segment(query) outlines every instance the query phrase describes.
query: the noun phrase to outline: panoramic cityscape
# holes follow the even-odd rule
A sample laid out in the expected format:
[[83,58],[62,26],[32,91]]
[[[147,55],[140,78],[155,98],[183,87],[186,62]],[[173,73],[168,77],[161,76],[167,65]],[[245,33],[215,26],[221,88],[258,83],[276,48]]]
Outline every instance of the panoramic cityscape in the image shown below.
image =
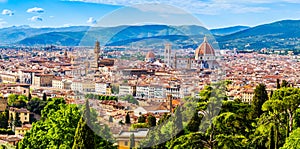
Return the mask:
[[26,2],[15,0],[0,0],[0,91],[0,149],[70,148],[75,149],[88,149],[92,148],[111,149],[151,148],[162,149],[166,148],[219,149],[300,149],[300,21],[297,1],[280,0],[276,1],[242,1],[192,0],[188,2],[159,0],[154,3],[116,0],[109,1],[95,0],[30,0]]

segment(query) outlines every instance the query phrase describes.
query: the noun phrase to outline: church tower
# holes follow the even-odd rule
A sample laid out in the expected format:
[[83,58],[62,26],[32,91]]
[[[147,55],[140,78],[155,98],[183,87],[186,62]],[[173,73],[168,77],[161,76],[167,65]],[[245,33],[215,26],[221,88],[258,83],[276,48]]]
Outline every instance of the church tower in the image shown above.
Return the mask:
[[99,60],[101,52],[100,44],[101,43],[97,40],[95,44],[94,51],[94,58],[92,66],[92,68],[98,68],[99,66]]
[[165,46],[164,57],[164,61],[166,65],[167,63],[167,66],[171,67],[171,44],[167,43]]

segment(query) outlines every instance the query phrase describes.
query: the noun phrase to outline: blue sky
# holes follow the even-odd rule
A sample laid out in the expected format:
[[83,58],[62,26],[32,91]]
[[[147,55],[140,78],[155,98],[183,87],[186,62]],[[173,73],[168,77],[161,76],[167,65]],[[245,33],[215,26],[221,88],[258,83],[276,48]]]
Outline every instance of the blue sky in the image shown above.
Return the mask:
[[[285,19],[300,19],[300,0],[183,0],[99,0],[0,0],[0,27],[6,27],[16,25],[29,25],[33,27],[56,27],[76,25],[92,25],[100,21],[102,25],[108,22],[113,24],[117,21],[120,21],[116,24],[129,23],[125,21],[131,20],[132,24],[138,24],[140,20],[147,22],[146,18],[152,23],[165,23],[162,18],[168,18],[170,22],[180,25],[181,24],[193,24],[193,21],[189,22],[191,18],[184,16],[187,15],[194,16],[208,28],[216,28],[237,25],[244,25],[253,26]],[[149,3],[150,2],[155,2],[159,4],[164,4],[176,7],[161,7],[155,8],[151,6],[145,5],[140,6],[135,4]],[[130,12],[128,8],[125,12],[124,7],[134,5],[134,9],[138,8],[139,11]],[[143,12],[155,13],[156,15],[143,14]],[[109,14],[118,14],[113,17]],[[110,20],[112,17],[114,21]]]

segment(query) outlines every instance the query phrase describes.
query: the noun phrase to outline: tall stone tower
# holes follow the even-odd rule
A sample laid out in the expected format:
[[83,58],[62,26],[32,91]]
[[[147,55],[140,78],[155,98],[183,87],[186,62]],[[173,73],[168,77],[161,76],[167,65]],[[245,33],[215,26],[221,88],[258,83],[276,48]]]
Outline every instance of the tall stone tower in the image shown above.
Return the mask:
[[172,60],[171,55],[171,44],[167,43],[168,44],[165,44],[164,59],[165,64],[167,64],[167,66],[171,67],[171,58]]
[[92,64],[92,68],[98,68],[99,64],[99,60],[101,52],[100,44],[101,43],[97,40],[95,44],[94,51],[94,59]]

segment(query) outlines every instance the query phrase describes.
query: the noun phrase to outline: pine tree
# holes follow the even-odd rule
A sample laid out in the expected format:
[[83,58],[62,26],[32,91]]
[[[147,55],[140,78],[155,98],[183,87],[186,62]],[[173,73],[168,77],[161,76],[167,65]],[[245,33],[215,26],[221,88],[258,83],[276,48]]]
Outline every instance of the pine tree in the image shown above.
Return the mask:
[[76,133],[75,133],[73,146],[72,149],[92,149],[96,148],[95,138],[95,134],[94,133],[90,128],[88,124],[90,124],[90,109],[88,100],[86,100],[85,107],[83,115],[83,117],[81,117],[77,125]]
[[130,118],[130,117],[129,113],[127,113],[125,118],[125,122],[126,124],[130,124],[131,123]]

